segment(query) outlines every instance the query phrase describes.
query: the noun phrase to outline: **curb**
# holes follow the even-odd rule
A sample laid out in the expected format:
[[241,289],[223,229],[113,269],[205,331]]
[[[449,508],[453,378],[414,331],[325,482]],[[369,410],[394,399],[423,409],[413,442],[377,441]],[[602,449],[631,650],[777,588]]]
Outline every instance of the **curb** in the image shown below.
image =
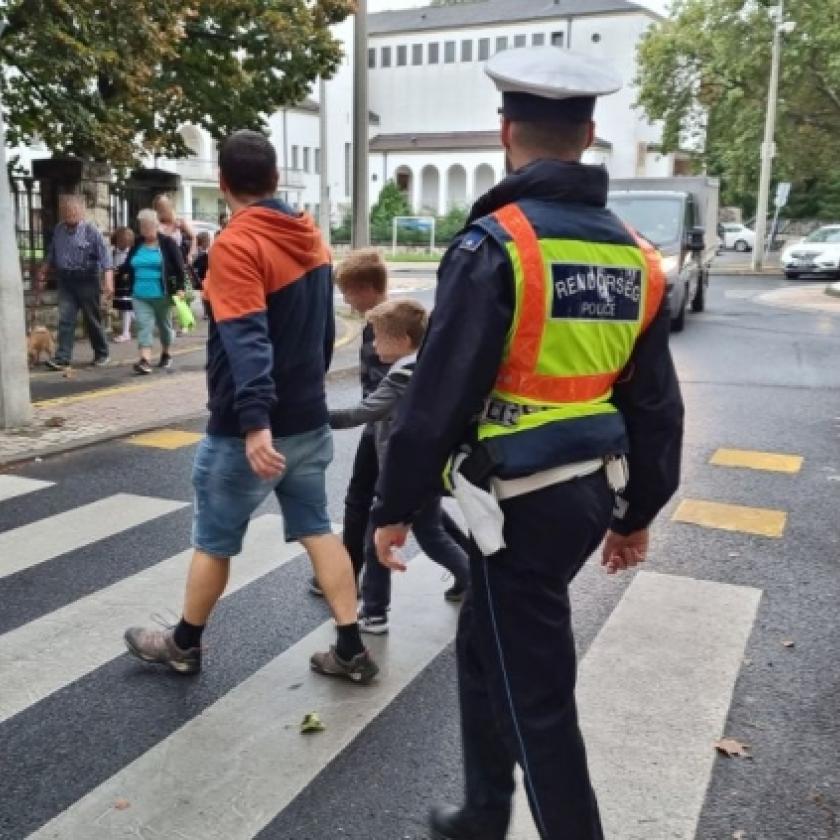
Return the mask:
[[785,277],[783,273],[780,269],[767,269],[760,271],[754,271],[751,269],[742,269],[736,268],[726,269],[722,268],[714,268],[709,271],[710,276],[725,276],[756,277],[779,278]]
[[[147,422],[108,431],[95,436],[57,444],[36,452],[23,453],[7,457],[0,456],[0,472],[10,467],[33,462],[37,459],[42,459],[57,456],[146,432],[195,421],[207,417],[206,411],[190,412],[160,420]],[[329,371],[326,377],[327,382],[358,376],[359,364],[355,364]]]

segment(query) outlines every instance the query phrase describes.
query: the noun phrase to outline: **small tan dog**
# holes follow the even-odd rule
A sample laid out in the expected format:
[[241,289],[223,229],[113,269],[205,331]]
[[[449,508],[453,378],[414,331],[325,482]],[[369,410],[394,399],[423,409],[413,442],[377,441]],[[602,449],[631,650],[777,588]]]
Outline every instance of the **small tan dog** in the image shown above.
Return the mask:
[[46,326],[37,326],[33,328],[28,337],[28,352],[29,366],[32,367],[40,363],[42,353],[47,353],[47,358],[51,358],[55,355],[56,349],[54,338]]

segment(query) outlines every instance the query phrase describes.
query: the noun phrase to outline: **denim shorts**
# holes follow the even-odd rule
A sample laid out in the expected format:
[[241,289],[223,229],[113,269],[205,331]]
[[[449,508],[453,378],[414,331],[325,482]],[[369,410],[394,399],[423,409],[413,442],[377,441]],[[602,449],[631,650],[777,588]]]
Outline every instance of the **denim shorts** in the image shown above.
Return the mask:
[[332,533],[332,528],[327,508],[326,471],[333,458],[333,443],[330,428],[325,426],[317,430],[274,440],[275,447],[286,458],[286,469],[279,478],[266,481],[259,478],[252,470],[245,454],[245,440],[240,438],[209,435],[203,439],[196,452],[193,469],[194,501],[192,542],[195,548],[217,557],[231,557],[240,553],[251,516],[272,491],[278,499],[284,521],[285,538],[287,542]]

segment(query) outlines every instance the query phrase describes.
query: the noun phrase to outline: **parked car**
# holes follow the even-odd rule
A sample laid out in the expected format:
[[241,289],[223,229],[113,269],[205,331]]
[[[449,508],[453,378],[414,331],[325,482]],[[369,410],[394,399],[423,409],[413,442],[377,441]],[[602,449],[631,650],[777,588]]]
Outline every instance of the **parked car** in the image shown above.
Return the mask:
[[736,223],[724,223],[721,225],[722,231],[722,247],[725,249],[733,249],[738,252],[745,252],[753,250],[755,243],[755,232],[744,225]]
[[667,284],[667,298],[671,313],[673,331],[678,332],[684,329],[687,309],[698,313],[704,310],[709,277],[709,266],[718,249],[718,239],[715,226],[718,217],[719,183],[717,179],[701,176],[691,177],[612,179],[608,207],[661,251]]
[[840,225],[830,225],[819,228],[800,241],[785,248],[781,256],[781,264],[788,279],[796,279],[803,276],[811,275],[820,277],[827,276],[834,278],[840,277]]

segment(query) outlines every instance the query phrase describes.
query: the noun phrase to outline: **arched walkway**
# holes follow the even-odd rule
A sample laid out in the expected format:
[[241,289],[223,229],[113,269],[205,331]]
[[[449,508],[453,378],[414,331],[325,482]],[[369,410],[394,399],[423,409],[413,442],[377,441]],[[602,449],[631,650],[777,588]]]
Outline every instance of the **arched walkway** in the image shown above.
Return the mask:
[[467,203],[467,176],[466,171],[463,166],[457,164],[450,167],[448,171],[447,186],[447,210],[464,207]]
[[406,197],[413,210],[414,198],[414,178],[413,173],[410,167],[403,165],[395,170],[393,178],[394,182],[398,188]]
[[440,175],[436,166],[428,165],[423,168],[421,175],[421,189],[420,210],[429,212],[436,215],[439,213],[440,203]]
[[488,164],[480,164],[475,171],[475,197],[477,198],[481,196],[491,189],[495,184],[495,174],[493,168]]

